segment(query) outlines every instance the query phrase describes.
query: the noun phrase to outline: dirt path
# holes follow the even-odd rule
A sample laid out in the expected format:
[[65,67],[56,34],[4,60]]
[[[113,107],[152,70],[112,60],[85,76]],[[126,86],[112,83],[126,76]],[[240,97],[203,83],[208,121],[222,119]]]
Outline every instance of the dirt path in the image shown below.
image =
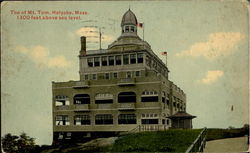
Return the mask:
[[247,137],[239,137],[237,138],[232,138],[224,139],[209,141],[206,142],[206,146],[204,152],[235,152],[243,152],[248,150]]

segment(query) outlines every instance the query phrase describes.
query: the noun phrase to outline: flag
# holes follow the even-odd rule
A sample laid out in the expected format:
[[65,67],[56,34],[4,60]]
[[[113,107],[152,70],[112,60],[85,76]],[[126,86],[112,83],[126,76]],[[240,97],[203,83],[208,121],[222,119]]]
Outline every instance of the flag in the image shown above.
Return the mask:
[[161,52],[161,55],[166,56],[167,56],[167,52]]
[[143,28],[143,23],[137,23],[137,26],[141,28]]

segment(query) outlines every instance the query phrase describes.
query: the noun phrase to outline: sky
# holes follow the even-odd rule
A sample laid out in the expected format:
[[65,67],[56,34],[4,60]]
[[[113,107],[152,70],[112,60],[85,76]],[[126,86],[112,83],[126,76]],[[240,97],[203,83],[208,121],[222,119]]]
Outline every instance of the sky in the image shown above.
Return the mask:
[[[25,132],[30,136],[36,138],[36,144],[51,144],[52,140],[52,81],[61,82],[59,81],[79,80],[79,67],[78,58],[80,47],[80,36],[87,35],[87,50],[98,49],[98,32],[100,27],[102,32],[102,48],[107,48],[121,33],[120,25],[123,14],[130,8],[136,15],[138,22],[144,23],[144,38],[151,46],[153,51],[165,62],[165,57],[161,56],[159,52],[168,51],[168,57],[169,79],[183,89],[187,96],[187,112],[198,117],[193,120],[193,128],[200,128],[204,127],[215,128],[242,127],[245,123],[249,123],[249,22],[248,11],[249,5],[244,1],[213,1],[203,0],[173,1],[146,1],[142,2],[132,1],[72,2],[48,2],[42,1],[30,2],[1,2],[1,112],[2,136],[7,133],[18,134]],[[80,11],[82,15],[67,15],[45,14],[53,11],[71,12]],[[76,17],[75,20],[64,19],[60,20],[59,17],[69,17]],[[44,20],[44,16],[53,16],[59,18]],[[32,10],[37,14],[21,14]],[[138,35],[142,38],[142,29],[138,29]]]

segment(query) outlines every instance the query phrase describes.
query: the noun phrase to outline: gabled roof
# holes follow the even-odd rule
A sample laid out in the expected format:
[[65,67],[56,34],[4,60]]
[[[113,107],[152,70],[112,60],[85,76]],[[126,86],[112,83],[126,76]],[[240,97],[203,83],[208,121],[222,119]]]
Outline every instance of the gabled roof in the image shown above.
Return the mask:
[[188,118],[189,119],[196,118],[196,116],[193,116],[189,114],[184,111],[178,111],[178,112],[171,116],[167,117],[168,118],[172,119],[183,118]]

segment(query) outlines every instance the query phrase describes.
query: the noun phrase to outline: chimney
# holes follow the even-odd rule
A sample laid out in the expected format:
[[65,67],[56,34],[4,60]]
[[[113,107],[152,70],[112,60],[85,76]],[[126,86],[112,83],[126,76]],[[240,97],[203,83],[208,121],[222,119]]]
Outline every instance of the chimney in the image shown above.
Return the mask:
[[80,56],[86,56],[86,37],[85,36],[81,36],[81,45]]

